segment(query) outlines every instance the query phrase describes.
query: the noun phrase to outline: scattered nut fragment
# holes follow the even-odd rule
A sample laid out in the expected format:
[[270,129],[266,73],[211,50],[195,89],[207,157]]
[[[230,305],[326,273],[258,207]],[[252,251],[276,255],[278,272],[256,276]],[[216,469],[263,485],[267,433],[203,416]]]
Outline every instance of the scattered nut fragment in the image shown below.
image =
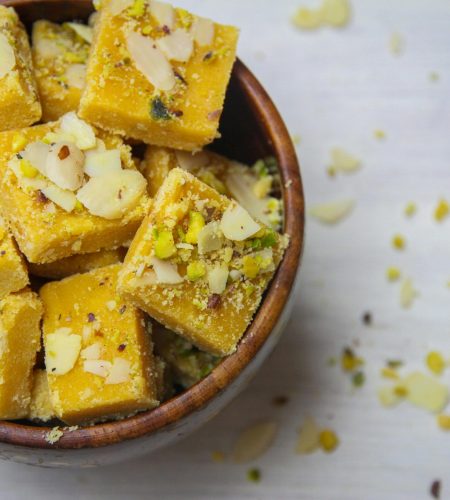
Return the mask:
[[392,245],[395,249],[399,250],[403,250],[405,248],[406,244],[405,240],[403,236],[399,234],[395,234],[392,238]]
[[398,393],[393,386],[383,386],[378,389],[377,394],[381,405],[385,407],[391,407],[396,405],[403,399]]
[[442,414],[441,414],[437,416],[437,422],[439,427],[443,430],[450,430],[450,415]]
[[431,485],[430,488],[430,493],[433,498],[438,499],[440,498],[441,494],[441,481],[439,480],[434,480]]
[[407,390],[407,394],[406,396],[409,402],[419,407],[434,413],[442,411],[448,401],[448,387],[434,379],[420,372],[413,372],[404,379],[404,383]]
[[220,451],[216,450],[211,453],[211,457],[213,461],[213,462],[220,463],[224,462],[226,457],[224,453]]
[[342,220],[351,213],[355,205],[355,201],[348,199],[346,200],[341,200],[312,206],[309,210],[309,214],[321,222],[328,224],[334,224]]
[[406,308],[410,308],[412,305],[415,298],[419,295],[417,290],[414,287],[411,278],[405,278],[401,284],[400,293],[400,303],[401,307]]
[[437,375],[441,375],[444,370],[446,365],[444,357],[438,351],[432,351],[427,354],[426,359],[426,364],[430,371]]
[[320,432],[319,438],[319,442],[322,449],[327,453],[331,453],[336,449],[339,444],[339,440],[337,436],[333,430],[329,429],[325,429]]
[[299,454],[308,454],[313,452],[319,448],[320,442],[320,430],[317,424],[313,418],[307,415],[302,426],[299,430],[299,434],[297,442],[295,451]]
[[292,19],[293,24],[300,29],[309,30],[317,29],[322,26],[330,26],[338,28],[346,26],[350,18],[350,5],[348,0],[323,0],[322,4],[319,8],[315,9],[304,7],[300,7],[294,15]]
[[392,368],[387,367],[383,367],[380,372],[380,373],[382,377],[394,380],[399,380],[400,377],[396,370]]
[[49,431],[45,433],[45,441],[49,443],[50,444],[54,444],[58,442],[64,434],[62,430],[57,426],[55,427],[54,427]]
[[390,38],[389,41],[389,49],[392,54],[397,56],[403,53],[404,49],[404,40],[402,36],[398,33],[393,33]]
[[411,217],[415,215],[417,211],[417,207],[415,203],[413,202],[408,202],[406,206],[405,205],[404,213],[406,217]]
[[239,463],[249,462],[263,455],[271,445],[276,435],[278,428],[278,423],[271,421],[263,421],[246,428],[240,434],[235,442],[231,456],[234,462]]
[[437,72],[433,71],[429,73],[429,80],[434,83],[440,80],[440,76]]
[[257,483],[261,480],[261,473],[260,469],[256,468],[252,468],[247,471],[247,477],[248,481],[252,482]]
[[384,131],[380,129],[375,129],[373,135],[374,133],[374,137],[378,140],[382,140],[386,138],[386,135]]
[[344,372],[352,372],[364,364],[364,360],[356,355],[352,349],[346,346],[343,351],[341,357],[341,367]]
[[331,151],[331,158],[332,162],[329,168],[334,170],[336,172],[347,173],[351,173],[356,171],[360,169],[361,165],[361,161],[360,160],[341,148],[333,148]]
[[434,217],[436,221],[440,222],[444,220],[449,214],[450,212],[450,207],[448,203],[445,199],[440,199],[435,209],[434,213]]
[[399,269],[399,268],[391,266],[392,267],[388,267],[386,271],[386,276],[388,280],[388,281],[393,282],[398,280],[401,276],[401,272]]

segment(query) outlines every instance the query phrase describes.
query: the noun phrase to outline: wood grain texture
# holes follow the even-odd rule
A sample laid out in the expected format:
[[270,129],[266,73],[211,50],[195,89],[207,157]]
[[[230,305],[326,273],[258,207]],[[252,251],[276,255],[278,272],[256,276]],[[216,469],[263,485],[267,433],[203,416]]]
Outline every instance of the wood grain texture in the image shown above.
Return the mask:
[[[221,123],[222,139],[214,146],[225,154],[238,160],[253,162],[262,156],[272,155],[277,158],[282,181],[282,190],[285,214],[285,230],[290,236],[290,245],[254,319],[235,353],[227,358],[204,379],[190,389],[166,402],[156,409],[116,422],[100,424],[66,433],[56,444],[50,445],[45,439],[45,432],[51,429],[11,422],[0,422],[0,442],[35,448],[75,449],[105,446],[146,435],[166,427],[188,415],[200,410],[229,386],[253,359],[271,333],[286,304],[294,283],[303,245],[304,219],[304,207],[302,187],[296,155],[290,137],[281,117],[268,95],[256,79],[241,61],[237,61],[234,68]],[[0,2],[15,7],[28,26],[36,19],[49,18],[55,21],[64,21],[70,19],[85,19],[93,9],[91,3],[83,0],[60,1],[56,0],[12,0]]]

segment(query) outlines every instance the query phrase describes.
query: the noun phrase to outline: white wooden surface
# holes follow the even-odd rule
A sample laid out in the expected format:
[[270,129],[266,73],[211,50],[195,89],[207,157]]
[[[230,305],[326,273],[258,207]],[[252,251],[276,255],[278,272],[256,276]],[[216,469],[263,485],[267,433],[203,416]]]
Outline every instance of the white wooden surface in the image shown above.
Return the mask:
[[[450,174],[450,3],[446,0],[353,0],[353,22],[343,31],[325,29],[312,33],[295,32],[288,20],[300,0],[179,0],[179,4],[242,28],[239,53],[268,89],[283,114],[292,133],[302,135],[299,151],[307,199],[311,203],[349,196],[358,199],[354,214],[337,227],[327,228],[309,220],[297,307],[280,345],[254,382],[228,409],[191,438],[144,460],[100,470],[75,472],[34,469],[9,463],[0,463],[0,499],[99,499],[147,498],[162,499],[427,499],[430,482],[437,477],[443,481],[443,498],[450,498],[450,436],[437,429],[433,417],[406,405],[389,411],[380,407],[374,392],[380,383],[379,370],[387,358],[403,358],[409,367],[422,366],[426,350],[432,346],[450,355],[449,291],[445,285],[450,275],[450,220],[438,226],[430,215],[439,196],[448,194]],[[272,449],[255,464],[264,474],[260,485],[246,482],[246,466],[212,463],[210,455],[213,450],[228,450],[239,429],[264,416],[280,422],[280,432]],[[296,456],[293,452],[297,428],[306,412],[336,429],[343,443],[333,455]],[[366,360],[367,384],[356,394],[338,368],[327,367],[327,360],[356,338],[360,342],[359,352]],[[365,165],[359,174],[331,180],[324,174],[331,146],[340,145],[362,158]],[[395,264],[414,279],[421,295],[409,312],[398,307],[398,286],[385,283],[385,267]],[[405,36],[405,54],[395,58],[388,50],[388,39],[394,30]],[[392,250],[388,241],[395,231],[404,233],[409,243],[402,255]],[[401,210],[408,199],[418,202],[419,212],[413,220],[405,220]],[[291,399],[287,407],[273,408],[271,398],[286,393]],[[374,314],[374,326],[364,327],[359,319],[366,309]],[[372,138],[374,128],[386,130],[387,138],[383,143]],[[432,84],[427,75],[437,70],[441,80]],[[443,378],[450,382],[449,372]]]

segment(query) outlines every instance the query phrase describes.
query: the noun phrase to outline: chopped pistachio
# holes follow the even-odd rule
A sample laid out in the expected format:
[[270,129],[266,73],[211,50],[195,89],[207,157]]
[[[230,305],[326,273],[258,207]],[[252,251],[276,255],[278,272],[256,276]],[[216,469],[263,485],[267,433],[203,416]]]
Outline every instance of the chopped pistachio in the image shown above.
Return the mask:
[[365,381],[365,376],[363,372],[359,371],[360,372],[355,373],[352,378],[352,382],[354,387],[360,387],[364,385]]
[[394,380],[399,380],[400,376],[399,375],[394,368],[383,367],[381,370],[381,375],[382,377]]
[[435,209],[434,213],[434,217],[436,221],[440,222],[446,218],[449,214],[450,212],[450,207],[448,203],[445,199],[440,199]]
[[337,436],[333,430],[329,429],[325,429],[320,432],[319,438],[319,442],[321,447],[325,452],[330,453],[336,449],[339,444],[339,440]]
[[431,71],[429,75],[429,80],[432,82],[436,82],[438,81],[440,77],[438,73],[434,71]]
[[414,300],[418,295],[418,291],[415,289],[411,278],[407,278],[403,280],[400,289],[400,305],[404,308],[408,308],[412,306]]
[[399,55],[403,52],[404,48],[404,41],[402,36],[398,33],[393,33],[390,38],[389,41],[389,46],[390,52],[394,55]]
[[413,202],[408,202],[406,206],[405,205],[404,213],[406,217],[410,217],[414,216],[417,211],[417,207],[415,203]]
[[141,17],[144,13],[145,12],[146,0],[134,0],[134,2],[132,6],[127,10],[128,14],[132,17]]
[[21,133],[17,133],[13,135],[12,145],[12,149],[15,153],[22,150],[27,144],[27,140],[25,136]]
[[205,225],[205,220],[201,213],[192,211],[189,214],[189,219],[188,230],[185,238],[187,243],[193,244],[197,244],[198,240],[198,235],[201,230]]
[[361,358],[357,357],[351,348],[344,348],[341,358],[341,367],[343,371],[348,372],[352,372],[365,363]]
[[164,103],[161,98],[157,96],[151,99],[150,104],[150,116],[155,120],[161,120],[166,121],[172,119],[172,116],[167,107]]
[[395,234],[392,238],[392,245],[395,249],[399,250],[403,250],[404,249],[406,244],[403,236],[399,234]]
[[444,430],[450,430],[450,415],[441,414],[437,416],[437,422],[439,427]]
[[219,451],[215,450],[217,451],[213,451],[211,455],[212,460],[217,463],[221,463],[225,461],[225,455],[223,452]]
[[19,163],[20,170],[24,177],[31,178],[35,178],[38,174],[39,173],[37,169],[30,163],[30,161],[23,159],[21,159]]
[[260,270],[260,266],[256,258],[249,255],[246,255],[242,260],[243,265],[242,267],[242,271],[246,277],[250,279],[255,278],[258,274]]
[[192,261],[187,267],[187,276],[190,281],[195,281],[205,276],[206,272],[206,267],[204,263],[200,261]]
[[401,276],[401,271],[396,267],[391,267],[393,266],[389,267],[388,267],[386,271],[386,276],[388,280],[389,281],[394,282],[392,281],[397,281]]
[[255,483],[259,482],[261,478],[261,474],[260,469],[256,468],[252,468],[247,471],[247,478],[250,482],[254,482]]
[[173,237],[172,232],[168,230],[164,230],[156,232],[156,237],[154,242],[154,246],[155,256],[160,259],[168,259],[176,253],[176,248]]
[[446,363],[444,358],[438,351],[432,351],[427,354],[426,360],[426,364],[430,371],[439,376],[444,371]]

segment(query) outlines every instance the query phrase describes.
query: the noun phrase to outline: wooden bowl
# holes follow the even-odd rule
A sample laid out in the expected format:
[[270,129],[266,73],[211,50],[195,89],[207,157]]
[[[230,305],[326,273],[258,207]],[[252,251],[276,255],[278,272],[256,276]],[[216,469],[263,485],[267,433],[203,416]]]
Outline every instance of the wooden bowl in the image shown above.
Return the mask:
[[[150,452],[193,431],[219,412],[247,384],[278,341],[289,316],[293,289],[301,254],[304,230],[304,203],[300,174],[295,152],[288,132],[278,112],[264,89],[242,62],[238,60],[234,67],[220,128],[223,137],[212,145],[214,149],[232,158],[250,163],[261,157],[272,155],[277,158],[282,181],[282,191],[285,214],[285,230],[290,236],[290,245],[254,319],[234,354],[226,358],[205,378],[189,389],[166,402],[156,409],[119,421],[100,424],[65,432],[59,441],[52,445],[46,441],[45,435],[51,429],[14,422],[0,421],[0,457],[8,460],[50,467],[90,467],[113,463]],[[93,9],[89,0],[7,0],[0,3],[16,8],[22,20],[29,27],[37,19],[48,19],[59,22],[76,19],[86,19]]]

